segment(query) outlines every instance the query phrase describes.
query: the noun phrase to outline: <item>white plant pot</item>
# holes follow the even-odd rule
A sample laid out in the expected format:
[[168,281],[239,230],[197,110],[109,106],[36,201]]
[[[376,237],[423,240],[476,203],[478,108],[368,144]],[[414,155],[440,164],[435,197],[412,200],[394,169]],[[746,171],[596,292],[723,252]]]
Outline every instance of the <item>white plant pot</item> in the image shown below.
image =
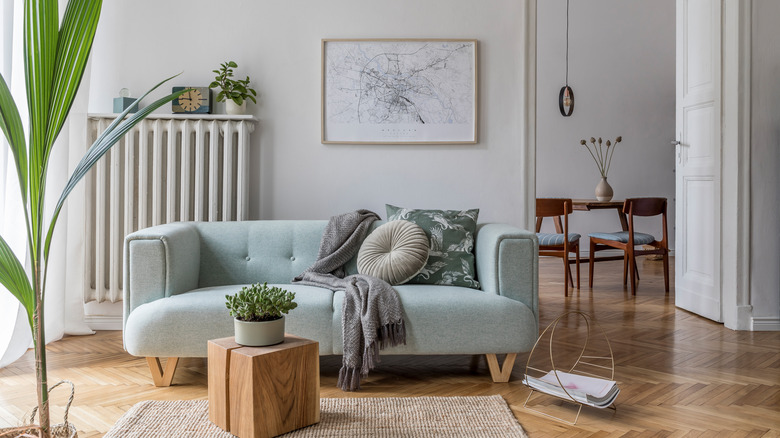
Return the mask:
[[235,341],[239,344],[247,346],[265,346],[278,344],[284,341],[285,327],[285,318],[284,317],[271,321],[251,322],[241,321],[234,318]]
[[246,114],[246,100],[243,101],[241,105],[237,105],[232,99],[226,99],[226,113],[229,115],[242,115]]

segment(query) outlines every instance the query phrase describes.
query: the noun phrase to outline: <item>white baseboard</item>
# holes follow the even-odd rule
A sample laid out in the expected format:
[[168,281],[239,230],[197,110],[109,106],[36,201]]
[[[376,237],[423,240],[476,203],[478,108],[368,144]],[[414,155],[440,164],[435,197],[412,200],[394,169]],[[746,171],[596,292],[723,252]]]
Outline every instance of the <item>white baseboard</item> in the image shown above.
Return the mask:
[[85,322],[91,329],[95,331],[110,330],[122,330],[123,326],[123,320],[122,316],[109,316],[89,315],[85,315]]
[[122,330],[123,313],[123,305],[121,301],[114,303],[108,302],[98,303],[94,301],[84,304],[85,322],[92,330]]
[[780,331],[780,317],[751,317],[751,323],[752,327],[750,328],[754,331]]

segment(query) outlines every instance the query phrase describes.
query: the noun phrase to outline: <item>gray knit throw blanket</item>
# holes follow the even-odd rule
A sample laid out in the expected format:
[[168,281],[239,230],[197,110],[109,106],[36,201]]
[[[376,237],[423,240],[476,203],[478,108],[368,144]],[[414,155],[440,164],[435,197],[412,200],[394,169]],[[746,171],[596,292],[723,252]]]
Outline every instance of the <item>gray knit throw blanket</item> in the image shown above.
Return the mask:
[[339,373],[338,386],[345,391],[354,391],[360,389],[360,379],[378,364],[380,349],[407,343],[401,304],[397,293],[390,284],[378,278],[359,274],[346,277],[344,266],[358,251],[372,223],[380,218],[377,214],[367,210],[359,210],[332,217],[324,230],[317,259],[313,265],[295,278],[292,282],[338,290],[346,290],[342,313],[343,351],[343,363]]

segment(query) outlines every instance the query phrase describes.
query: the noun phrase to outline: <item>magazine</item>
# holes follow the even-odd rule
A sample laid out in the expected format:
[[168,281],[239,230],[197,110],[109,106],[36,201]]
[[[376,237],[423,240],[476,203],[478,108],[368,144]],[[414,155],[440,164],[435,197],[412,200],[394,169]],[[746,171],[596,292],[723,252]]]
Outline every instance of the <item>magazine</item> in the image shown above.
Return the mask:
[[603,408],[612,404],[620,391],[615,381],[562,372],[558,372],[550,371],[543,377],[537,378],[526,375],[523,383],[539,391],[565,399],[573,399],[578,402],[592,406]]

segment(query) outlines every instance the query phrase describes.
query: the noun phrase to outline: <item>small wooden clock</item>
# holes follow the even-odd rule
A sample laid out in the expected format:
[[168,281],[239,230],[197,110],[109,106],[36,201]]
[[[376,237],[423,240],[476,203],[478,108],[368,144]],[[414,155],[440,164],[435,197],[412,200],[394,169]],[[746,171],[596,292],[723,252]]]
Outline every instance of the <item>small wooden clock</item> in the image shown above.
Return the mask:
[[187,89],[185,93],[172,101],[172,109],[173,113],[187,113],[210,114],[212,111],[212,99],[210,87],[173,87],[171,91],[175,92]]

